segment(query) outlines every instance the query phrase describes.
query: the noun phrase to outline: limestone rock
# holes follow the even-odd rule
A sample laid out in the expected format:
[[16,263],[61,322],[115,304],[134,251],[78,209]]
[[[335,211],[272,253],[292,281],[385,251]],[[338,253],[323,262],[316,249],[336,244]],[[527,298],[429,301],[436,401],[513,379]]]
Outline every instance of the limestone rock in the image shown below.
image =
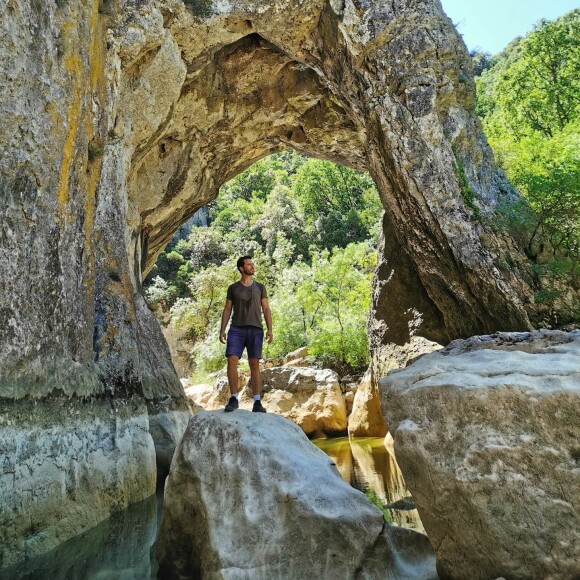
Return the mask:
[[172,363],[168,346],[165,341],[160,327],[140,294],[135,296],[137,328],[139,333],[138,354],[140,383],[143,395],[147,403],[149,415],[149,428],[155,447],[158,480],[162,480],[167,474],[175,448],[185,429],[188,420],[193,410],[186,399],[183,387]]
[[214,386],[211,384],[202,383],[200,384],[189,385],[185,387],[185,393],[189,400],[191,402],[205,409],[209,409],[209,402],[214,394]]
[[114,512],[126,508],[130,504],[144,499],[155,493],[155,452],[153,440],[149,432],[147,410],[142,400],[135,398],[113,408],[109,400],[93,400],[90,406],[62,397],[40,405],[28,400],[7,403],[0,399],[0,576],[4,567],[43,554],[82,531],[94,526]]
[[176,453],[165,489],[165,501],[157,549],[161,575],[167,578],[340,578],[435,578],[434,560],[427,538],[421,534],[387,525],[380,511],[361,493],[343,481],[328,456],[311,444],[299,427],[274,414],[258,415],[243,411],[228,414],[204,411],[192,418]]
[[300,360],[305,360],[309,353],[309,347],[301,347],[287,354],[284,358],[283,364],[288,364],[293,361]]
[[155,446],[155,452],[157,471],[157,480],[160,484],[168,474],[174,452],[177,444],[181,438],[186,428],[189,419],[192,414],[201,410],[200,406],[194,405],[192,409],[186,411],[172,410],[165,411],[161,410],[158,412],[149,414],[149,431],[153,439]]
[[348,419],[348,433],[350,437],[384,437],[387,432],[387,427],[381,411],[378,387],[373,379],[372,368],[369,368],[359,384],[353,401],[351,414]]
[[146,579],[156,578],[152,574],[151,548],[155,543],[158,529],[157,512],[157,496],[153,494],[144,500],[136,503],[126,509],[115,513],[86,532],[61,544],[54,550],[40,556],[31,558],[19,564],[0,570],[2,580],[45,579],[50,580],[63,579],[77,579],[106,580],[125,578]]
[[443,577],[485,579],[502,576],[509,578],[572,578],[580,574],[580,517],[577,507],[580,502],[580,472],[577,465],[580,434],[580,332],[536,331],[532,333],[502,333],[452,342],[447,348],[423,357],[405,369],[391,372],[380,384],[382,408],[394,438],[396,456],[437,556],[439,574]]
[[328,369],[318,369],[307,367],[284,366],[265,369],[262,373],[262,387],[264,404],[268,411],[279,414],[293,421],[310,437],[326,435],[330,436],[344,434],[347,428],[346,405],[340,387],[336,373]]
[[344,395],[345,402],[347,414],[348,418],[352,412],[353,405],[355,394],[353,391],[347,391]]
[[[159,333],[140,296],[142,281],[177,228],[217,195],[221,185],[264,156],[287,148],[371,172],[387,215],[383,230],[401,259],[396,271],[404,284],[416,285],[409,306],[400,291],[387,327],[400,328],[417,319],[412,308],[423,315],[424,330],[439,330],[427,318],[441,322],[441,333],[449,339],[498,330],[527,330],[534,294],[521,270],[496,267],[504,242],[466,207],[455,169],[459,163],[482,211],[490,214],[506,196],[506,180],[497,168],[473,110],[474,90],[468,51],[437,0],[341,2],[302,1],[300,6],[279,0],[199,1],[168,0],[35,2],[12,0],[4,3],[0,23],[0,399],[9,418],[23,399],[38,406],[51,429],[52,399],[64,393],[82,416],[90,415],[93,403],[133,409],[139,422],[144,401],[153,415],[187,412],[187,402]],[[41,504],[20,504],[11,486],[0,495],[0,501],[15,506],[8,526],[30,519],[30,541],[44,517]],[[88,526],[114,506],[102,481],[92,510],[83,521]],[[76,518],[81,528],[66,527],[68,535],[82,531],[83,518]],[[378,282],[388,282],[391,272],[382,268]],[[388,319],[384,309],[378,309],[375,320]],[[74,499],[64,497],[69,510],[75,510]],[[44,445],[38,433],[28,443]],[[137,457],[145,449],[135,437]],[[145,489],[153,473],[143,473]],[[33,475],[23,488],[33,488]],[[518,263],[516,250],[509,255]]]

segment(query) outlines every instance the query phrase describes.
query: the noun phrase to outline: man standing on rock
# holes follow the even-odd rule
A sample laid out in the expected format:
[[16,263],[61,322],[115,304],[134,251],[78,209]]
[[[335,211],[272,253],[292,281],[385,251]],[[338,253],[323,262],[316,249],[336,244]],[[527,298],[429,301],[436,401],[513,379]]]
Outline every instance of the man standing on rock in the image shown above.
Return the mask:
[[247,349],[254,400],[252,412],[266,412],[260,401],[261,379],[259,361],[262,355],[262,349],[264,333],[262,326],[262,311],[267,325],[267,340],[270,344],[273,338],[271,313],[268,302],[265,286],[253,280],[255,269],[252,259],[248,256],[243,256],[237,260],[237,268],[241,275],[241,279],[228,287],[225,307],[222,314],[220,334],[220,342],[226,343],[226,327],[233,309],[233,316],[227,337],[226,356],[228,360],[227,369],[227,374],[231,397],[225,407],[225,412],[231,412],[238,408],[238,397],[239,393],[238,378],[238,364],[245,347]]

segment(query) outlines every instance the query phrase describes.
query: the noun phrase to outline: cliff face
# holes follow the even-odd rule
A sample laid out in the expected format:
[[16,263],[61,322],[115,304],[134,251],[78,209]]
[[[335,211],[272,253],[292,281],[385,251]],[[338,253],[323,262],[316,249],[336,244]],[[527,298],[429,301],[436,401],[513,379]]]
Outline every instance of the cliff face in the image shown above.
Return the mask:
[[[0,393],[3,424],[11,420],[26,444],[8,448],[9,461],[16,465],[24,456],[45,457],[31,424],[62,425],[62,405],[89,426],[96,413],[110,434],[121,428],[120,407],[136,435],[135,416],[154,420],[165,444],[179,437],[187,404],[159,330],[139,293],[141,280],[178,226],[216,195],[220,185],[263,156],[286,147],[368,171],[376,181],[387,214],[384,233],[392,260],[378,270],[374,317],[378,324],[377,344],[406,342],[409,331],[443,340],[496,330],[520,330],[530,327],[523,303],[531,293],[514,272],[494,266],[504,245],[474,219],[471,194],[483,211],[491,209],[506,189],[472,110],[474,96],[468,54],[437,0],[388,2],[307,0],[299,6],[287,1],[74,0],[50,2],[7,0],[0,25]],[[32,475],[0,473],[0,500],[15,507],[1,529],[7,529],[0,565],[19,559],[26,551],[41,552],[119,507],[152,492],[153,463],[148,463],[138,493],[129,492],[137,459],[118,472],[112,500],[98,480],[91,492],[100,498],[90,518],[78,518],[59,533],[47,532],[42,542],[33,539],[55,523],[45,508],[64,489],[88,490],[82,477],[66,478],[75,462],[65,453],[45,496],[32,499],[23,491]],[[116,450],[136,458],[136,447],[145,445],[147,457],[153,453],[153,443],[148,435]],[[15,523],[26,514],[36,525],[22,531]],[[402,290],[384,295],[387,281]]]

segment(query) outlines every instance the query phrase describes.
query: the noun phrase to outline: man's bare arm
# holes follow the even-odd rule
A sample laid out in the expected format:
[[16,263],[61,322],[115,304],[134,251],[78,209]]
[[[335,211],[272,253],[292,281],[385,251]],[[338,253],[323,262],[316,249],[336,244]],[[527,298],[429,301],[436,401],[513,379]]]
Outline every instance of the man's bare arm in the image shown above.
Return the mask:
[[267,327],[267,343],[271,343],[273,339],[272,325],[272,321],[271,312],[267,298],[262,298],[261,303],[263,312]]
[[220,332],[220,336],[219,338],[220,342],[225,343],[226,341],[226,328],[231,315],[233,302],[229,299],[227,299],[222,314]]

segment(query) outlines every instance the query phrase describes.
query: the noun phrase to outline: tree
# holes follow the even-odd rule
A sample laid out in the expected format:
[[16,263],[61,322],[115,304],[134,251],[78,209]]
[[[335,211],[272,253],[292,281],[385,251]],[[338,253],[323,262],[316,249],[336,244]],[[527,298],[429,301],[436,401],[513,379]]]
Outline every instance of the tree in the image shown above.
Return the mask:
[[482,117],[484,128],[497,160],[512,182],[524,196],[524,201],[499,206],[500,223],[507,227],[527,255],[535,264],[534,268],[537,273],[558,272],[558,278],[565,274],[572,284],[577,276],[580,257],[580,9],[576,9],[552,22],[541,20],[527,37],[515,39],[503,53],[492,59],[491,66],[476,80],[478,93],[477,112]]
[[370,306],[370,285],[376,262],[376,255],[368,243],[352,243],[343,249],[335,248],[331,254],[323,251],[314,255],[310,282],[305,289],[311,298],[311,308],[317,310],[318,328],[311,338],[312,353],[324,363],[340,370],[360,370],[368,364],[368,344],[366,332],[366,323]]
[[537,132],[550,139],[578,116],[580,104],[580,94],[578,87],[580,76],[580,9],[576,9],[552,22],[541,20],[528,36],[514,40],[497,58],[492,59],[492,66],[482,74],[478,84],[478,112],[486,119],[488,131],[500,136],[506,128],[517,138]]
[[372,274],[376,265],[376,254],[374,248],[367,242],[349,244],[346,248],[335,248],[331,253],[327,250],[312,251],[312,265],[300,261],[287,268],[275,287],[271,300],[276,341],[265,350],[267,356],[278,356],[305,345],[311,345],[311,352],[320,363],[342,372],[361,371],[368,363],[368,342],[366,332],[366,325],[370,302]]
[[369,175],[332,163],[309,158],[298,170],[293,181],[292,190],[303,210],[306,223],[312,235],[313,243],[322,248],[330,250],[334,247],[344,247],[350,243],[369,239],[372,235],[372,227],[378,221],[382,208],[373,182]]
[[272,257],[281,243],[289,242],[293,246],[291,255],[287,256],[288,261],[292,262],[300,256],[306,256],[308,252],[309,239],[305,230],[305,222],[303,213],[297,201],[292,195],[290,188],[284,185],[276,185],[270,193],[261,216],[255,223],[255,229],[264,244],[263,248],[268,255]]
[[488,52],[483,51],[479,49],[476,49],[469,52],[472,60],[473,68],[473,72],[474,76],[479,76],[486,70],[491,67],[491,63],[492,55]]

